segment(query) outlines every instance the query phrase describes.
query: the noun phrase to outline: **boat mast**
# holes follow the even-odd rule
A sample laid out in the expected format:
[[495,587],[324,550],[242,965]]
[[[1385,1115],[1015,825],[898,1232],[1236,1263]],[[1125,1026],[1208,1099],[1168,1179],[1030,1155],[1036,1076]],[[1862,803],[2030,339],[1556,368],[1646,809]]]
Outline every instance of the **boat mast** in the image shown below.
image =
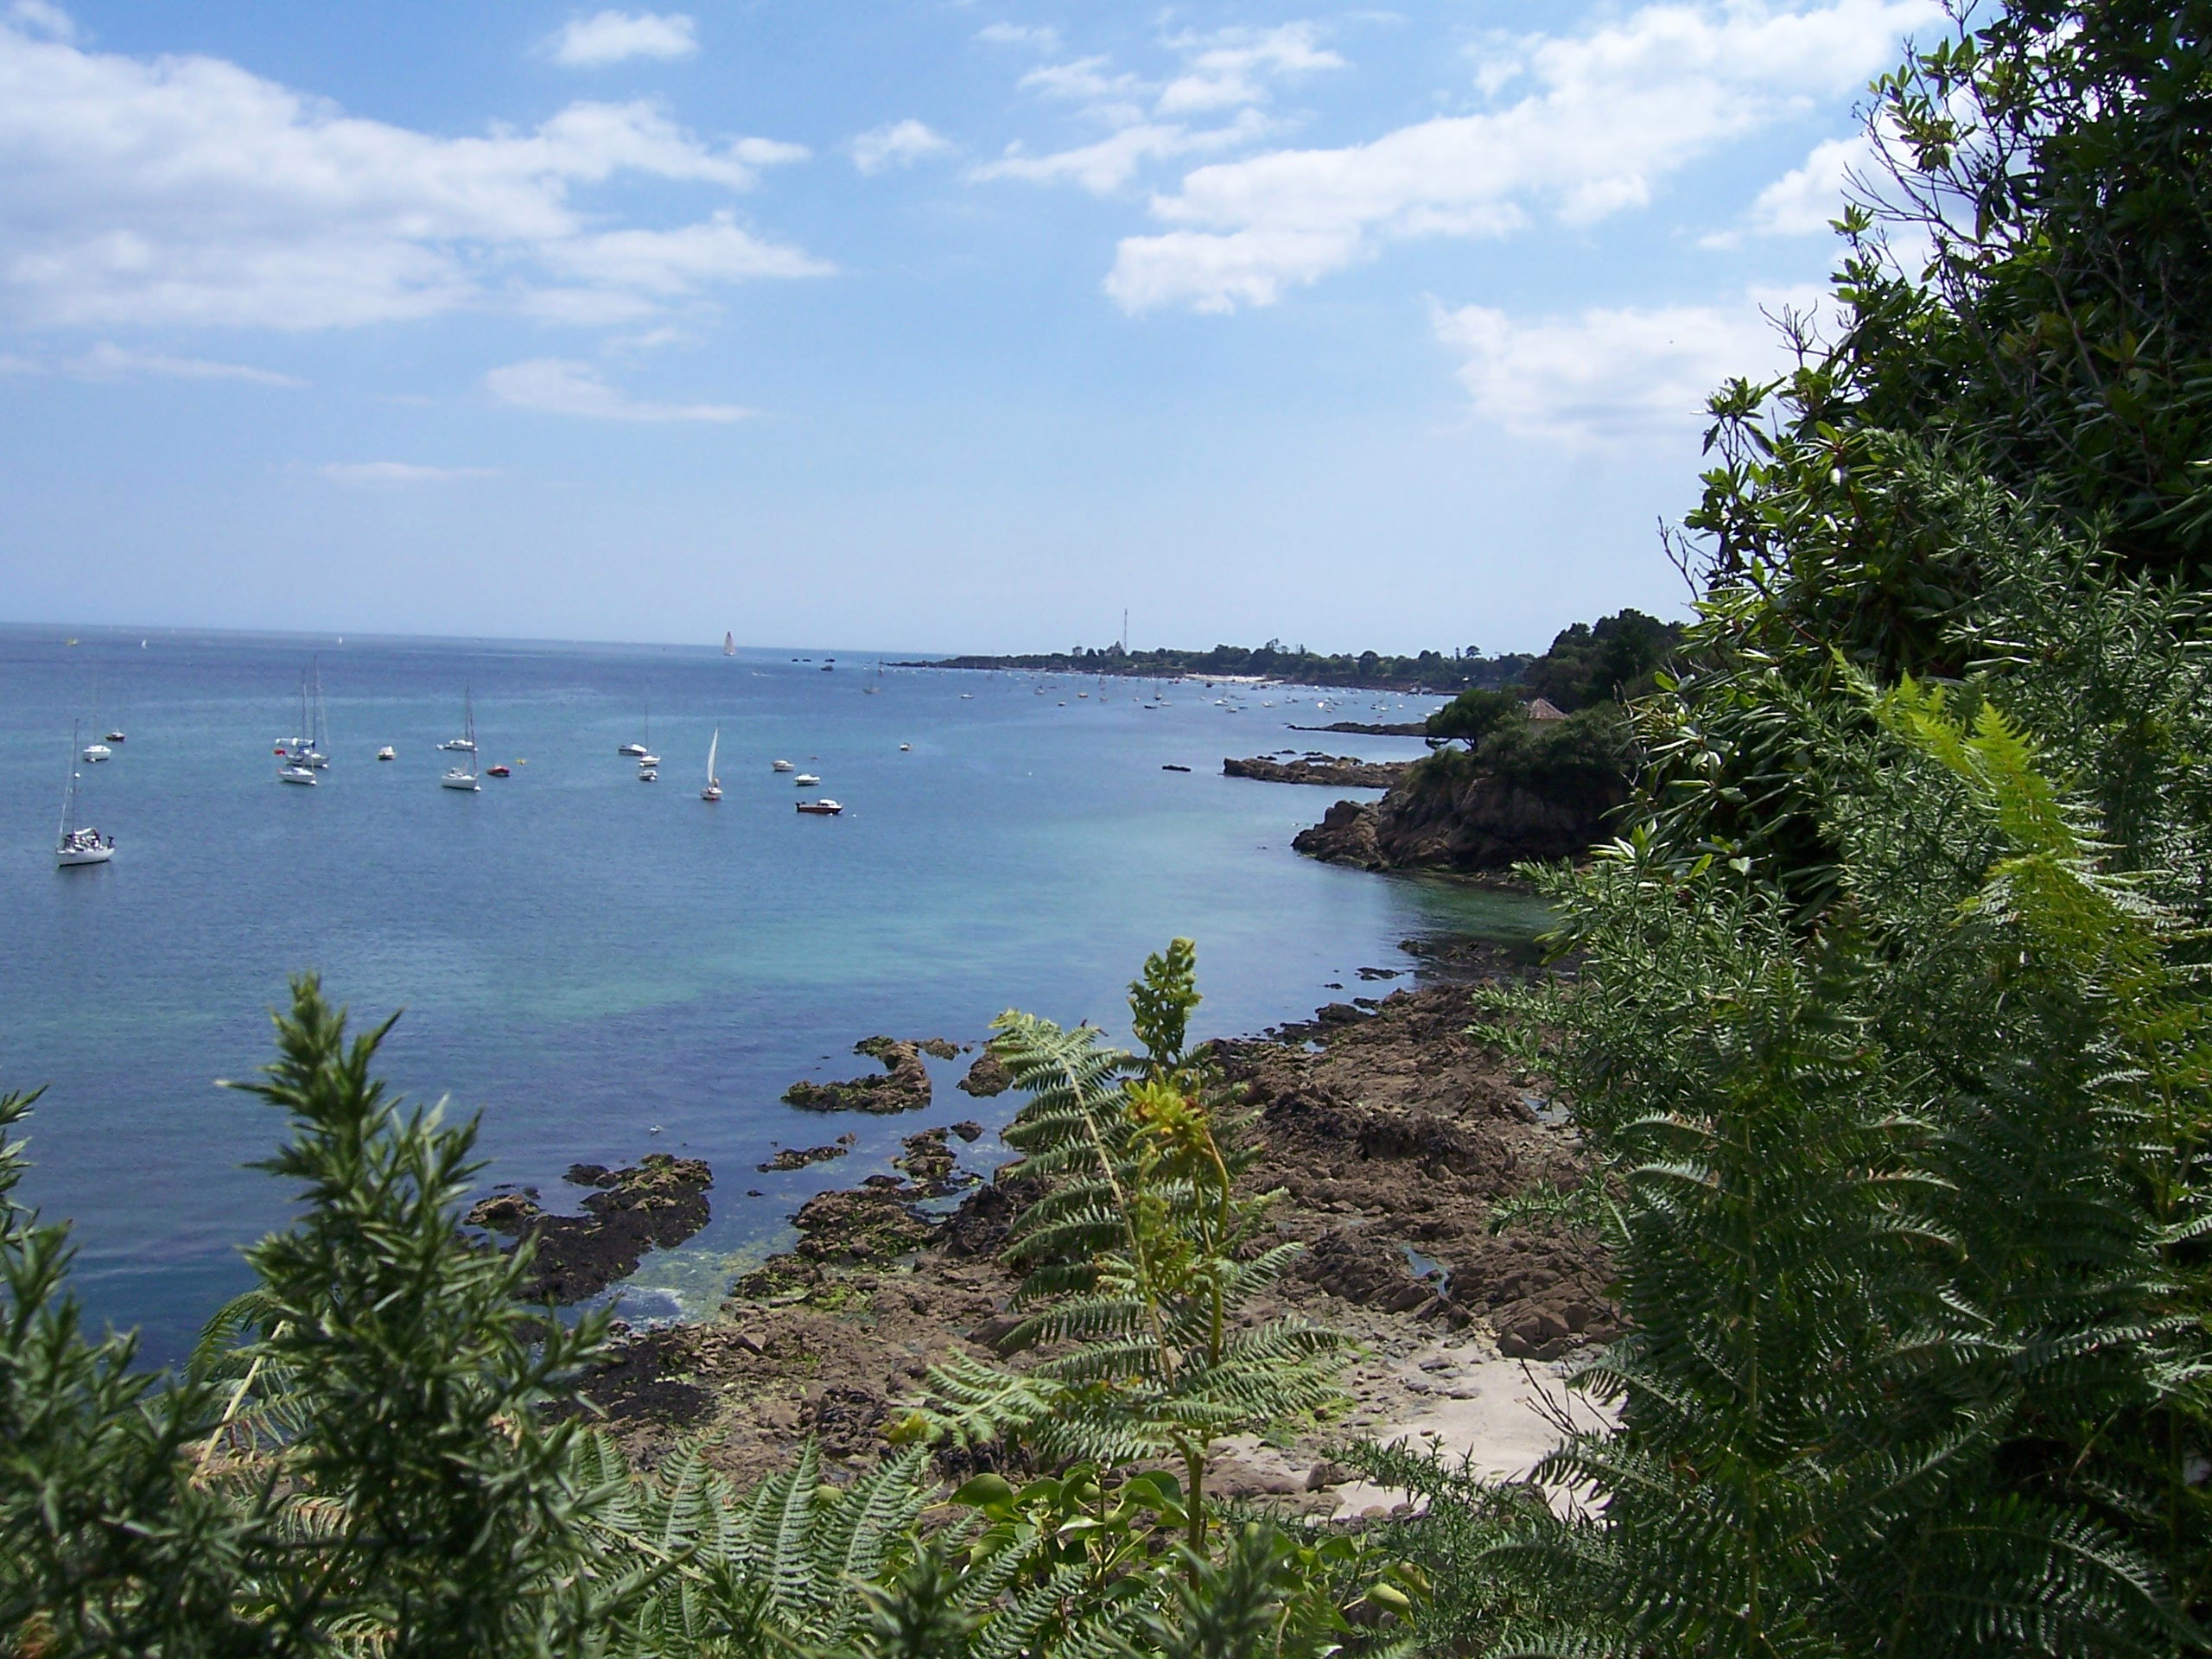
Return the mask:
[[68,776],[65,789],[65,797],[59,840],[65,844],[74,830],[77,785],[79,778],[78,766],[79,722],[73,721]]

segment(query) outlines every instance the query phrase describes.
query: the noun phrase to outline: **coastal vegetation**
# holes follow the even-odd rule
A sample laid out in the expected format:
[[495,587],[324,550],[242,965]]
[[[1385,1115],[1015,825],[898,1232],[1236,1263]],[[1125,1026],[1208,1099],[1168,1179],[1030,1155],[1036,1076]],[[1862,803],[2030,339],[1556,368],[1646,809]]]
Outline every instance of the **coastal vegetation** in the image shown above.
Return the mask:
[[604,1326],[518,1308],[529,1249],[499,1256],[455,1230],[473,1132],[389,1101],[371,1073],[380,1030],[358,1038],[303,981],[259,1095],[287,1115],[292,1138],[266,1167],[300,1192],[299,1218],[252,1253],[257,1283],[177,1376],[137,1371],[129,1338],[86,1336],[67,1292],[67,1240],[15,1202],[21,1147],[0,1154],[0,1637],[21,1654],[1270,1655],[1568,1652],[1729,1659],[2189,1654],[2212,1643],[2212,672],[2204,578],[2212,278],[2212,4],[2017,4],[1918,52],[1877,91],[1887,185],[1850,212],[1827,334],[1801,321],[1796,368],[1716,395],[1705,493],[1680,550],[1704,584],[1698,615],[1638,696],[1588,637],[1578,708],[1540,736],[1494,704],[1433,766],[1563,766],[1609,721],[1638,758],[1622,836],[1583,866],[1529,870],[1559,906],[1574,976],[1484,990],[1465,1007],[1473,1036],[1570,1101],[1592,1173],[1499,1207],[1497,1227],[1575,1226],[1606,1249],[1629,1329],[1573,1369],[1573,1388],[1611,1407],[1608,1427],[1574,1428],[1529,1485],[1500,1486],[1402,1446],[1344,1455],[1427,1501],[1365,1530],[1283,1528],[1209,1492],[1212,1440],[1274,1414],[1326,1411],[1339,1338],[1242,1313],[1287,1259],[1249,1179],[1249,1128],[1187,1036],[1194,964],[1181,944],[1148,962],[1131,999],[1142,1057],[1020,1014],[1000,1022],[997,1052],[1030,1097],[1011,1135],[1035,1184],[1007,1247],[1025,1274],[1007,1363],[944,1367],[874,1471],[833,1488],[815,1458],[743,1492],[690,1454],[639,1470],[567,1408]]
[[1528,653],[1484,654],[1472,646],[1401,656],[1367,651],[1357,653],[1318,653],[1273,639],[1258,648],[1217,645],[1207,650],[1166,648],[1130,651],[1121,645],[1007,656],[961,656],[902,665],[1139,677],[1259,677],[1305,685],[1422,693],[1447,693],[1473,687],[1496,688],[1515,683],[1536,658]]

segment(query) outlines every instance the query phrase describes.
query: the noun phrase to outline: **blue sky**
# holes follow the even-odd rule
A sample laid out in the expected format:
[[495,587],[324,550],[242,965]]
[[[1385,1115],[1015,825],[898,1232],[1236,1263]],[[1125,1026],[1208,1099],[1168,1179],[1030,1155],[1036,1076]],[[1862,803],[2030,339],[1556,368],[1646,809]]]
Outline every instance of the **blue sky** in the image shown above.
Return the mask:
[[1700,398],[1713,383],[1779,360],[1763,310],[1808,302],[1835,257],[1830,234],[1867,80],[1942,17],[1932,0],[1724,0],[1719,3],[1089,6],[1007,0],[773,0],[622,11],[496,0],[384,0],[369,6],[0,3],[0,620],[575,638],[987,651],[1110,642],[1127,607],[1135,645],[1283,639],[1322,649],[1539,648],[1566,622],[1629,604],[1678,613],[1685,595],[1654,531],[1694,500]]

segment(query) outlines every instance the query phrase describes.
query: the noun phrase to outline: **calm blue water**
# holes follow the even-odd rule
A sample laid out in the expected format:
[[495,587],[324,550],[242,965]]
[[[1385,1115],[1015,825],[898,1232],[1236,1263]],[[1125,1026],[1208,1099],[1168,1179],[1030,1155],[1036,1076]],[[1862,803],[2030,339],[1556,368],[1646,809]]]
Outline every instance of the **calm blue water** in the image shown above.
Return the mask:
[[[792,1079],[865,1071],[849,1045],[871,1032],[973,1042],[1008,1004],[1126,1030],[1122,988],[1146,952],[1180,932],[1200,943],[1202,1034],[1238,1033],[1307,1012],[1362,966],[1409,967],[1396,942],[1410,935],[1529,928],[1529,902],[1320,866],[1290,853],[1289,836],[1335,798],[1330,791],[1222,779],[1221,757],[1313,744],[1388,759],[1417,743],[1287,733],[1287,721],[1411,716],[1400,699],[1344,695],[1317,716],[1314,692],[1242,690],[1231,714],[1197,683],[1168,687],[1169,706],[1147,711],[1135,687],[1007,676],[798,663],[786,652],[173,634],[0,628],[0,1086],[49,1085],[33,1124],[29,1199],[77,1227],[77,1286],[93,1319],[144,1327],[149,1353],[170,1357],[245,1277],[238,1248],[283,1220],[284,1190],[240,1165],[265,1153],[280,1128],[268,1107],[213,1084],[268,1058],[268,1015],[292,972],[312,968],[360,1018],[407,1010],[384,1051],[384,1072],[408,1093],[483,1112],[486,1180],[535,1184],[558,1204],[566,1166],[683,1151],[715,1166],[714,1224],[685,1249],[648,1262],[630,1296],[633,1313],[712,1306],[733,1268],[773,1243],[798,1200],[865,1173],[915,1128],[992,1112],[950,1088],[963,1065],[937,1065],[938,1105],[925,1117],[828,1119],[791,1112],[778,1098]],[[92,729],[127,728],[111,763],[84,768],[86,817],[120,842],[111,866],[58,872],[51,855],[73,717]],[[279,785],[270,746],[295,728],[299,673],[319,656],[333,761],[316,790]],[[439,789],[437,741],[458,732],[468,687],[485,758],[515,766],[474,796]],[[804,1173],[755,1175],[772,1143],[815,1144],[850,1128],[862,1137],[854,1158]],[[843,817],[801,817],[777,756],[822,774]],[[646,702],[663,781],[643,786],[616,747],[643,734]],[[720,723],[723,802],[698,799],[710,731]]]

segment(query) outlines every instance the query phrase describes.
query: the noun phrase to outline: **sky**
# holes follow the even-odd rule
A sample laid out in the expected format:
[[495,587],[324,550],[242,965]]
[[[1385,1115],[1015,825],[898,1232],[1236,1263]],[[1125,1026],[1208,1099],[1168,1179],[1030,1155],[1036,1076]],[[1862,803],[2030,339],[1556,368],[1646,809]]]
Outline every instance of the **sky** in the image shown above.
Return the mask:
[[1943,23],[1936,0],[1433,4],[1341,10],[1249,1],[1149,7],[1001,0],[740,0],[659,12],[480,0],[276,6],[224,0],[0,0],[0,620],[711,643],[907,651],[1015,651],[1113,642],[1192,646],[1276,639],[1317,650],[1541,649],[1559,627],[1628,605],[1680,615],[1688,596],[1656,533],[1695,503],[1705,395],[1783,360],[1770,316],[1812,303],[1837,257],[1830,220],[1858,164],[1866,83]]

